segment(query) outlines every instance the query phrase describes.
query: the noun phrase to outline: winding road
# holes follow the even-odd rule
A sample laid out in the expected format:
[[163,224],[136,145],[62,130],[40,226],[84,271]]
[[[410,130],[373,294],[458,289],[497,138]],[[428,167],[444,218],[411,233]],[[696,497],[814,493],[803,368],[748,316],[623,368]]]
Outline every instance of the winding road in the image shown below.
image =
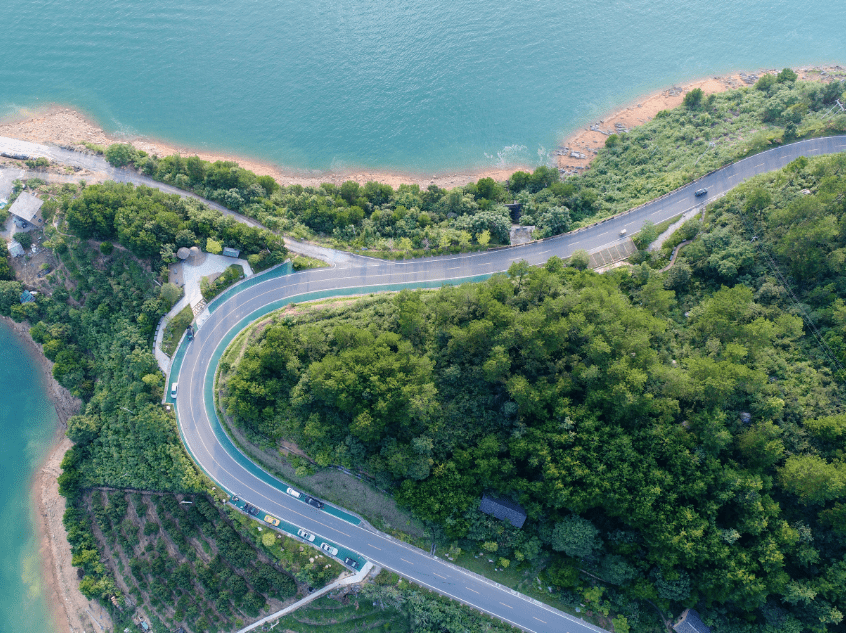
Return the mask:
[[[219,425],[213,404],[213,377],[222,352],[236,334],[259,317],[292,301],[411,288],[430,287],[481,279],[506,270],[515,261],[524,260],[531,264],[541,264],[554,255],[565,259],[577,249],[594,250],[617,242],[623,229],[631,236],[647,220],[657,224],[713,200],[752,176],[780,168],[800,156],[813,156],[846,151],[846,137],[826,137],[778,147],[725,167],[652,202],[579,231],[524,245],[479,253],[393,262],[352,255],[338,256],[333,267],[282,275],[267,274],[256,276],[213,301],[192,343],[184,342],[173,361],[170,382],[178,382],[177,408],[180,432],[193,460],[221,487],[265,511],[316,534],[420,584],[472,606],[527,631],[542,633],[584,633],[602,629],[509,589],[366,527],[307,505],[285,493],[286,485],[261,470],[236,449]],[[0,138],[0,151],[15,151],[104,172],[101,159],[67,150],[14,141],[15,149],[8,149],[8,139]],[[104,166],[117,180],[133,182],[185,194],[129,171]],[[705,187],[709,194],[697,199],[693,191]]]

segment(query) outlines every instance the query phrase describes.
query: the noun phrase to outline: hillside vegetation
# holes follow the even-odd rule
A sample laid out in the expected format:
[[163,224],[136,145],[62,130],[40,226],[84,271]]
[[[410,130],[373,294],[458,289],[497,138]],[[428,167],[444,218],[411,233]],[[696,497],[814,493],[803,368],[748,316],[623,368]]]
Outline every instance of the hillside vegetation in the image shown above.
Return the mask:
[[[846,155],[809,161],[801,158],[779,172],[757,178],[709,207],[705,223],[685,227],[694,238],[668,273],[658,273],[649,262],[603,275],[577,270],[554,258],[538,269],[520,262],[486,282],[428,292],[403,292],[307,319],[279,319],[249,348],[226,385],[224,405],[240,426],[261,437],[298,442],[319,465],[338,464],[363,470],[394,490],[397,498],[460,547],[498,559],[498,566],[545,566],[542,578],[572,604],[587,603],[597,612],[616,614],[616,629],[658,630],[652,603],[668,616],[695,605],[719,631],[840,631],[846,602],[846,461],[846,418],[843,407],[846,300]],[[480,514],[477,507],[483,489],[511,497],[527,508],[529,519],[522,531]]]
[[548,237],[623,211],[675,189],[716,168],[775,145],[803,138],[846,133],[846,113],[832,106],[846,89],[846,82],[817,83],[799,82],[789,69],[776,76],[766,75],[755,85],[705,97],[698,89],[687,94],[684,103],[623,135],[611,134],[586,173],[560,181],[558,171],[544,165],[531,174],[516,171],[506,184],[487,178],[448,191],[434,186],[401,185],[398,189],[371,181],[362,186],[350,180],[339,186],[327,183],[319,187],[281,186],[269,176],[258,176],[232,162],[208,162],[195,157],[184,158],[176,155],[159,158],[136,152],[130,145],[113,144],[105,154],[113,165],[131,165],[155,179],[186,189],[254,218],[270,228],[299,238],[326,239],[336,247],[390,257],[408,257],[473,250],[509,243],[510,215],[503,203],[518,202],[523,205],[522,225],[536,226],[535,238]]

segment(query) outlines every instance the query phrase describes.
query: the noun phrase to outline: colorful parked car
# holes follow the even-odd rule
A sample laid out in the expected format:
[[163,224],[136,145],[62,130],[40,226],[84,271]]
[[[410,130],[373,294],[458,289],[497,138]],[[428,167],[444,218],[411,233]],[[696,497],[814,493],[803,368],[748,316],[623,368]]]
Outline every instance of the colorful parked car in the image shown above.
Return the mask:
[[299,529],[297,533],[300,537],[307,541],[312,542],[315,540],[315,535],[312,534],[308,532],[303,529]]
[[344,562],[345,564],[354,569],[358,569],[358,562],[348,557],[345,557]]
[[280,520],[275,518],[270,515],[265,515],[264,520],[265,522],[274,526],[278,527],[280,523]]
[[321,510],[324,506],[323,502],[319,501],[319,500],[305,494],[304,500],[310,505]]

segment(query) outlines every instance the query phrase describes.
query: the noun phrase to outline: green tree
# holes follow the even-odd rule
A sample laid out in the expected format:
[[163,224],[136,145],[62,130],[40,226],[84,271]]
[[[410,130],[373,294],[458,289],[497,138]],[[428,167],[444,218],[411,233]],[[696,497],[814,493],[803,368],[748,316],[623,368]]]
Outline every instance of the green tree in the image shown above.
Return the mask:
[[793,83],[798,79],[798,75],[790,68],[785,68],[781,71],[780,71],[776,78],[776,83]]
[[110,145],[106,150],[105,155],[106,160],[114,167],[124,167],[134,162],[138,157],[137,152],[133,146],[129,144],[118,143]]
[[631,239],[639,250],[646,250],[647,247],[658,238],[659,234],[656,226],[651,221],[647,220],[642,224],[640,231]]
[[590,261],[590,255],[584,249],[578,249],[568,258],[567,262],[568,266],[575,268],[579,270],[584,270],[588,268]]
[[222,245],[218,241],[211,238],[208,238],[206,242],[206,251],[212,254],[219,255],[222,251]]
[[599,532],[590,521],[576,515],[570,515],[563,520],[556,523],[551,536],[550,544],[554,550],[563,552],[575,558],[585,558],[590,556],[601,547],[601,541],[599,537]]
[[793,455],[788,457],[784,465],[779,471],[779,476],[782,486],[791,493],[799,497],[804,504],[820,504],[843,497],[846,492],[846,466],[840,463],[831,463],[815,455]]
[[683,101],[683,106],[690,110],[696,110],[700,108],[702,104],[704,93],[701,88],[694,88],[685,94]]
[[33,241],[33,235],[29,232],[23,232],[21,233],[16,233],[14,236],[16,240],[20,243],[24,250],[29,250],[32,245]]
[[162,285],[159,292],[160,299],[163,301],[167,310],[174,306],[182,295],[182,289],[174,284],[169,282]]

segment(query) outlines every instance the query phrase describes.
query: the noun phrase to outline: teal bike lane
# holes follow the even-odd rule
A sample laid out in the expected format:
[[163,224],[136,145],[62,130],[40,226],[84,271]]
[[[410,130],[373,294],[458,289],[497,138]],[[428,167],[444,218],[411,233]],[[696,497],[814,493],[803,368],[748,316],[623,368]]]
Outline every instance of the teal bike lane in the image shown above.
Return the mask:
[[[394,292],[406,289],[432,289],[453,285],[483,281],[490,278],[491,273],[465,278],[443,281],[424,281],[317,291],[290,296],[269,303],[243,318],[224,335],[215,347],[206,374],[203,378],[203,403],[217,441],[238,464],[253,475],[283,494],[287,495],[288,484],[265,470],[250,459],[232,440],[224,428],[217,414],[214,395],[215,374],[220,360],[228,347],[239,334],[257,320],[294,302],[305,302],[335,297],[364,295],[382,292]],[[244,290],[267,280],[290,273],[290,268],[276,267],[265,275],[259,274],[235,286],[215,299],[208,309],[212,312]],[[187,349],[192,342],[185,337],[173,358],[169,379],[179,376]],[[321,510],[353,525],[361,525],[360,517],[326,503]],[[228,490],[218,482],[202,467],[192,453],[185,438],[177,410],[177,421],[183,444],[195,463],[212,480],[232,496],[240,496],[238,490]],[[168,390],[165,401],[177,407]]]

